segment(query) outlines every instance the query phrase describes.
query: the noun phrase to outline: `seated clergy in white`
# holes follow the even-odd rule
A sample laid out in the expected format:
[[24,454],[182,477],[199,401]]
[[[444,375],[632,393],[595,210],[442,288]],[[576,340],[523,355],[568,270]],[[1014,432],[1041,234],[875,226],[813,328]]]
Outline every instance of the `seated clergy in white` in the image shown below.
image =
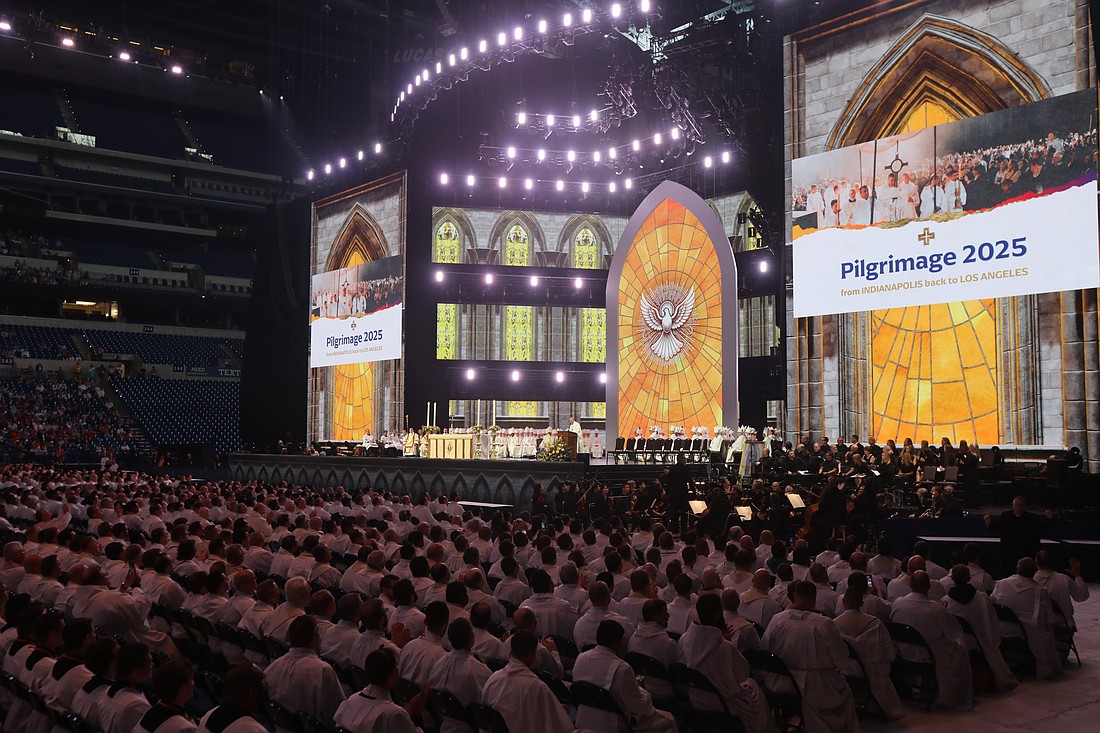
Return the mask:
[[761,648],[761,641],[760,634],[751,621],[740,614],[741,602],[741,595],[731,588],[724,588],[721,597],[724,619],[726,626],[727,636],[743,654],[748,648]]
[[89,619],[74,619],[65,624],[62,634],[65,651],[56,661],[42,686],[42,690],[47,699],[55,702],[65,709],[71,709],[74,696],[79,689],[92,678],[93,674],[84,663],[86,656],[97,639]]
[[[667,669],[679,660],[676,642],[667,634],[668,614],[665,602],[659,599],[651,599],[642,606],[643,620],[629,640],[627,646],[629,652],[640,654],[656,659]],[[670,698],[676,695],[670,684],[666,680],[647,678],[646,683],[648,691],[656,698]],[[736,598],[736,591],[729,590]]]
[[305,610],[310,604],[311,589],[304,578],[298,577],[287,580],[284,587],[286,601],[278,606],[274,610],[262,623],[260,629],[262,637],[271,636],[284,643],[289,643],[288,637],[290,624],[297,618],[305,614]]
[[[466,619],[460,618],[450,622],[447,633],[451,649],[445,656],[436,661],[429,673],[428,686],[432,689],[445,691],[451,694],[465,707],[480,700],[482,690],[491,673],[488,667],[475,657],[471,650],[474,636],[472,624]],[[442,723],[442,733],[469,733],[471,730],[469,726],[447,720]]]
[[290,648],[288,652],[271,663],[264,671],[264,679],[272,699],[292,712],[302,711],[313,715],[322,720],[329,720],[345,697],[335,670],[328,663],[321,660],[317,653],[320,642],[316,623],[310,615],[300,615],[289,624],[288,637]]
[[751,587],[740,595],[740,602],[739,615],[755,623],[762,629],[766,630],[771,619],[782,610],[779,604],[772,599],[769,594],[772,576],[767,569],[760,569],[754,573]]
[[426,705],[430,691],[427,687],[416,694],[404,709],[390,699],[390,690],[398,682],[397,661],[389,649],[377,649],[364,660],[363,668],[367,671],[368,686],[359,693],[354,694],[340,705],[332,719],[336,726],[353,733],[420,733],[420,729],[414,722],[413,718],[418,717]]
[[958,564],[951,568],[952,585],[945,600],[947,610],[953,615],[968,622],[974,633],[973,637],[965,636],[968,647],[980,651],[991,674],[994,688],[997,692],[1006,692],[1017,686],[1017,680],[1005,661],[1000,648],[1000,639],[995,608],[987,595],[970,584],[970,573],[968,565]]
[[896,649],[887,629],[880,619],[861,610],[867,590],[866,581],[859,583],[850,581],[842,600],[844,608],[834,621],[845,640],[856,652],[859,661],[847,659],[841,667],[843,674],[851,676],[861,676],[860,664],[869,684],[874,701],[886,719],[895,720],[905,715],[902,704],[890,677],[891,665],[896,656]]
[[1072,630],[1076,630],[1073,603],[1087,601],[1090,596],[1089,589],[1082,576],[1080,561],[1070,558],[1068,572],[1057,572],[1053,566],[1053,560],[1049,551],[1041,550],[1036,554],[1036,563],[1038,567],[1034,580],[1049,591],[1052,607],[1056,606],[1054,621],[1055,625],[1063,625]]
[[439,600],[428,605],[425,610],[425,622],[426,628],[422,636],[411,641],[403,647],[399,659],[399,677],[409,680],[422,687],[428,685],[430,672],[435,663],[445,655],[444,640],[449,620],[449,612],[447,604]]
[[483,688],[481,702],[493,708],[502,716],[509,730],[524,733],[567,733],[575,729],[565,710],[546,684],[531,670],[539,643],[538,637],[527,631],[517,631],[510,639],[511,658],[505,667],[493,673]]
[[197,729],[197,725],[183,706],[194,696],[194,667],[189,660],[183,657],[176,657],[160,665],[153,673],[152,677],[154,688],[159,699],[140,719],[133,733],[194,733]]
[[628,619],[616,613],[610,611],[608,607],[611,601],[611,593],[606,583],[595,581],[589,589],[589,600],[592,606],[576,622],[573,632],[575,643],[579,650],[596,645],[597,629],[603,621],[610,620],[618,622],[624,630],[628,641],[635,631],[635,625]]
[[[936,670],[938,692],[935,704],[941,707],[969,709],[973,704],[973,692],[971,667],[960,624],[941,604],[929,597],[928,590],[934,583],[922,569],[909,574],[911,592],[892,603],[891,621],[913,627],[919,632],[931,650]],[[904,643],[898,651],[902,656],[919,661],[929,661],[917,649]]]
[[391,629],[391,636],[387,637],[387,609],[380,599],[372,598],[364,603],[360,610],[360,617],[363,628],[363,632],[350,651],[350,658],[353,664],[358,664],[377,648],[388,648],[396,659],[400,657],[400,648],[410,641],[411,636],[404,624],[395,624]]
[[[911,579],[914,572],[925,572],[925,559],[918,555],[914,555],[909,558],[906,572],[889,582],[887,589],[887,600],[891,605],[897,600],[911,593]],[[938,582],[932,582],[926,596],[933,601],[938,601],[946,595],[945,585]]]
[[256,719],[262,701],[266,695],[262,672],[252,664],[241,664],[231,668],[224,676],[222,690],[225,702],[211,710],[200,720],[197,733],[268,733],[267,729]]
[[114,679],[116,667],[117,643],[113,638],[106,637],[96,640],[89,649],[84,664],[92,674],[91,678],[75,691],[69,709],[80,716],[92,727],[103,730],[104,724],[101,715],[104,707],[103,703]]
[[637,733],[675,733],[677,726],[671,714],[654,708],[649,692],[639,686],[631,666],[618,657],[624,643],[625,631],[620,623],[606,618],[597,626],[596,647],[580,654],[576,661],[573,677],[574,682],[587,682],[608,691],[629,722],[628,729],[618,715],[588,706],[579,706],[577,714],[577,727],[598,731],[633,731]]
[[100,721],[104,733],[133,733],[138,722],[150,706],[140,687],[148,682],[151,674],[152,661],[149,649],[140,643],[121,645],[116,658],[116,680],[109,688],[105,697],[101,700]]
[[545,570],[539,569],[531,576],[532,596],[523,602],[519,607],[531,609],[535,613],[541,634],[562,636],[572,641],[574,627],[578,618],[577,614],[566,600],[553,596],[554,584],[549,574]]
[[802,696],[802,715],[806,733],[826,733],[832,731],[860,731],[851,691],[839,670],[849,657],[848,650],[838,628],[830,619],[814,610],[817,602],[817,586],[811,581],[800,581],[794,585],[791,607],[773,617],[762,639],[763,646],[782,659],[794,677]]
[[[536,652],[536,658],[532,668],[535,672],[546,672],[562,679],[565,674],[561,659],[554,640],[548,636],[543,636]],[[513,620],[516,630],[524,630],[541,637],[541,632],[538,626],[538,619],[530,608],[520,608],[514,613]]]
[[[680,663],[705,675],[716,688],[730,710],[739,717],[748,733],[769,733],[775,730],[767,701],[758,685],[750,676],[749,664],[728,638],[720,598],[710,593],[699,598],[696,604],[698,621],[694,622],[678,641],[678,655]],[[691,692],[691,703],[700,709],[720,711],[712,697]]]
[[[1036,676],[1041,680],[1062,674],[1061,660],[1057,650],[1052,624],[1053,613],[1048,591],[1033,580],[1038,568],[1033,558],[1026,557],[1018,560],[1016,574],[998,581],[991,596],[991,600],[1012,609],[1024,627],[1028,643],[1036,662]],[[1000,635],[1019,634],[1018,629],[1013,629],[1002,621]]]

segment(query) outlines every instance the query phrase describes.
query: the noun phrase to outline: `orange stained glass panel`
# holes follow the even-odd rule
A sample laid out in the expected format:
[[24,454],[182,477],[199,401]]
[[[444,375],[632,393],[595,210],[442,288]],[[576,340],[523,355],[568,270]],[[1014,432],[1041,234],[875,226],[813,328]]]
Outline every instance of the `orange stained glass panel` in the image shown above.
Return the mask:
[[[367,429],[373,424],[374,402],[373,379],[374,371],[372,362],[365,362],[332,367],[333,389],[332,414],[333,440],[360,441]],[[367,262],[360,247],[351,248],[348,258],[339,267],[349,267]]]
[[[679,203],[666,199],[648,216],[632,242],[619,285],[617,330],[619,338],[619,432],[624,435],[632,434],[636,427],[648,432],[650,426],[659,425],[667,431],[670,426],[722,425],[722,383],[721,274],[715,246],[695,216]],[[694,328],[681,351],[666,363],[653,355],[648,340],[638,337],[646,327],[642,312],[642,295],[652,295],[654,287],[672,285],[694,293]]]

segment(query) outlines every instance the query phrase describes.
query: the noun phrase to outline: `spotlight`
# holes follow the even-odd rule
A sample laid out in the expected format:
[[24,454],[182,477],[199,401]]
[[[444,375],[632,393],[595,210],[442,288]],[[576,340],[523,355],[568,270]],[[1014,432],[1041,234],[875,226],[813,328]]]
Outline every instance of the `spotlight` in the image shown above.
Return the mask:
[[511,373],[511,377],[512,381],[519,381],[521,376],[519,371],[514,369]]
[[8,32],[12,29],[11,23],[6,20],[2,20],[4,21],[0,21],[0,31]]
[[311,169],[307,172],[306,177],[308,181],[312,181],[315,177],[315,173],[313,169]]
[[576,277],[574,281],[574,286],[576,289],[580,289],[582,287],[583,283],[582,279],[580,277]]
[[507,35],[503,32],[499,32],[497,38],[497,42],[499,46],[504,46],[507,42]]
[[572,119],[572,123],[574,128],[579,128],[581,123],[581,117],[578,115],[574,115]]
[[530,279],[530,285],[533,287],[537,287],[539,283],[539,279],[538,276],[531,276]]
[[713,163],[712,157],[707,155],[704,159],[704,167],[707,168],[711,168]]
[[564,382],[565,376],[563,372],[559,371],[555,373],[555,381],[559,383],[560,383]]
[[607,378],[607,377],[606,373],[600,373],[599,376],[599,382],[602,384],[606,384]]
[[555,189],[560,192],[564,190],[564,181],[560,179],[556,181],[555,185]]
[[435,273],[435,281],[438,282],[443,282],[444,280],[444,274],[442,270],[440,270]]
[[632,189],[633,185],[632,179],[627,178],[629,179],[625,179],[624,184],[624,188],[630,190],[628,189]]
[[440,174],[439,180],[442,185],[447,185],[449,181],[449,176],[446,172]]
[[478,49],[480,53],[486,53],[488,46],[488,42],[484,39],[479,42]]
[[594,163],[600,163],[602,158],[602,154],[598,149],[592,153],[592,158]]
[[610,11],[612,18],[617,18],[621,16],[622,10],[620,3],[612,3]]
[[332,172],[332,165],[327,163],[326,163],[324,167],[324,171],[326,175],[330,175]]
[[64,37],[61,42],[64,47],[69,48],[73,48],[75,45],[75,41],[69,37]]
[[427,82],[430,77],[430,73],[429,71],[426,67],[422,72],[421,74],[424,81]]
[[172,65],[170,69],[171,73],[177,75],[181,75],[183,72],[183,68],[179,65]]
[[588,193],[590,188],[589,183],[586,181],[581,183],[581,189],[582,193]]
[[421,82],[421,75],[417,74],[414,80],[415,87],[416,86],[420,86]]
[[759,271],[762,273],[766,273],[768,270],[768,263],[766,260],[762,260],[759,264]]
[[487,273],[484,278],[484,280],[487,285],[491,285],[494,281],[494,277],[492,273]]
[[568,28],[572,26],[573,21],[573,17],[571,13],[565,13],[563,17],[563,26]]
[[533,183],[534,183],[532,179],[528,178],[529,179],[526,179],[524,184],[525,188],[525,189],[529,190],[533,189]]
[[678,140],[680,137],[680,132],[679,128],[673,128],[670,133],[671,140]]
[[342,157],[338,160],[338,164],[341,169],[346,168],[347,163],[346,158]]
[[723,163],[729,163],[731,159],[731,155],[729,151],[723,151],[721,158]]
[[527,122],[527,117],[526,113],[521,111],[517,115],[517,125],[525,125]]
[[506,151],[506,154],[509,159],[514,159],[516,155],[516,150],[514,146],[509,146]]
[[523,27],[517,26],[513,32],[513,36],[514,40],[518,41],[522,40],[523,36]]
[[650,4],[649,0],[641,0],[640,5],[640,9],[642,13],[648,13],[650,10]]
[[571,162],[575,161],[575,153],[573,150],[569,150],[568,152],[567,150],[567,156],[566,156],[568,161]]
[[616,192],[617,188],[617,184],[613,181],[609,183],[609,192],[614,193]]
[[590,121],[594,123],[598,121],[599,117],[599,112],[595,109],[590,112],[589,117]]
[[538,149],[537,154],[537,159],[540,161],[544,161],[546,157],[546,151],[543,149]]
[[609,149],[608,154],[609,159],[613,160],[617,158],[617,152],[616,148],[613,147]]
[[639,151],[641,147],[641,144],[639,140],[636,139],[632,141],[632,149],[635,151]]
[[468,174],[466,178],[466,185],[472,187],[475,183],[475,178],[473,174]]
[[467,60],[468,56],[468,50],[466,47],[462,47],[460,51],[460,59],[463,60]]
[[586,24],[590,23],[592,19],[592,10],[589,8],[585,8],[582,12],[582,21]]
[[547,127],[552,127],[555,125],[556,117],[552,114],[548,114],[545,118]]
[[375,154],[381,154],[382,150],[382,145],[380,142],[376,142],[374,146],[374,150]]
[[364,160],[364,152],[363,150],[359,150],[358,152],[357,150],[357,160],[361,161]]
[[455,65],[457,60],[456,59],[455,54],[451,53],[448,57],[448,63],[451,67]]
[[442,62],[440,61],[436,63],[435,69],[435,73],[437,74],[441,74],[442,72]]
[[131,60],[131,55],[125,51],[121,51],[118,57],[121,61],[127,62]]
[[470,381],[474,380],[475,376],[475,371],[471,368],[467,369],[465,375],[467,380]]
[[406,90],[409,95],[411,95],[413,90],[413,86],[410,82],[410,84],[408,84]]
[[498,180],[498,187],[502,189],[506,188],[507,184],[507,179],[504,177],[500,177]]
[[539,34],[545,34],[547,31],[547,24],[546,20],[539,20],[537,26]]

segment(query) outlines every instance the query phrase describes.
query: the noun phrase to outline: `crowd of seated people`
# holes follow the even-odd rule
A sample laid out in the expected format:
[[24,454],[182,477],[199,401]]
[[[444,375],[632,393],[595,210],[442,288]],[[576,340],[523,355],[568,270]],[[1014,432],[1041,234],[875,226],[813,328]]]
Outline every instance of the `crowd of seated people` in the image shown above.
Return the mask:
[[86,377],[79,375],[70,380],[60,378],[21,376],[0,380],[0,448],[7,454],[40,462],[91,462],[110,466],[116,456],[128,453],[133,448],[133,436],[129,427],[121,424],[117,410],[102,388]]
[[[361,733],[461,728],[474,714],[499,716],[511,731],[611,730],[618,714],[595,702],[601,689],[630,718],[633,730],[676,731],[697,711],[737,718],[745,731],[773,731],[776,694],[792,695],[807,732],[859,730],[853,686],[871,691],[864,712],[893,720],[905,712],[889,672],[899,657],[934,666],[934,703],[946,709],[969,709],[976,693],[1004,694],[1019,682],[1003,653],[994,602],[1009,610],[1026,634],[1028,667],[1040,679],[1062,675],[1064,632],[1073,629],[1073,604],[1089,595],[1076,563],[1061,574],[1045,553],[1019,559],[1014,575],[994,583],[975,544],[966,547],[950,570],[931,563],[923,542],[900,560],[886,541],[873,553],[853,538],[835,538],[814,558],[801,540],[787,546],[765,530],[754,538],[737,527],[709,539],[690,529],[678,537],[647,521],[632,533],[618,516],[592,523],[527,513],[475,516],[444,495],[411,497],[373,491],[92,471],[73,471],[12,464],[0,466],[0,529],[6,536],[0,578],[6,597],[0,651],[14,697],[0,697],[14,730],[47,730],[51,713],[74,714],[105,733],[258,730],[265,723],[300,731],[304,724]],[[208,691],[193,699],[196,678]]]

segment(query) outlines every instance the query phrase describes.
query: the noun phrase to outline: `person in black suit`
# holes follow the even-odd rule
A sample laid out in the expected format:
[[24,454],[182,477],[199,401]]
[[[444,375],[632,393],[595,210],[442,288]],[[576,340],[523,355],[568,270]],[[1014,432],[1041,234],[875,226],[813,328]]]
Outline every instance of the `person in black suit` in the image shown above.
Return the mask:
[[1023,557],[1034,557],[1041,547],[1041,538],[1054,513],[1049,509],[1042,515],[1029,512],[1026,499],[1022,496],[1018,496],[1013,499],[1012,510],[1004,512],[996,518],[986,514],[984,521],[991,531],[1000,537],[1001,562],[1002,572],[1005,577],[1013,574],[1018,560]]
[[667,476],[667,497],[666,515],[668,519],[670,531],[675,532],[681,532],[685,513],[688,511],[688,493],[692,479],[690,466],[686,461],[686,456],[681,452],[677,457],[677,463],[669,468]]

